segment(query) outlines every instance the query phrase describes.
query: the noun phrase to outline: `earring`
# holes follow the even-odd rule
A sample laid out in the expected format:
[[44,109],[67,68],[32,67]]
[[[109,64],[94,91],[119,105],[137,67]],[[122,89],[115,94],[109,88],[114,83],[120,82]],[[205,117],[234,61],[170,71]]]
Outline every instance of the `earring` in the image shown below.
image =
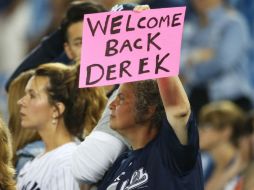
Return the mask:
[[52,121],[52,125],[56,125],[57,123],[57,119],[55,117]]
[[57,125],[57,120],[56,115],[53,115],[53,117],[52,122],[51,120],[52,125]]

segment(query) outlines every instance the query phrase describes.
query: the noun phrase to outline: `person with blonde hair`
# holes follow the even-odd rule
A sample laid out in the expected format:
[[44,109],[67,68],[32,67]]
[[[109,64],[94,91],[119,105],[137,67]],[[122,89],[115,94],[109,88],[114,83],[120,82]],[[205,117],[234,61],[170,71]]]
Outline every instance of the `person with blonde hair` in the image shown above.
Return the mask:
[[14,170],[12,167],[12,161],[11,140],[10,135],[8,129],[4,124],[0,116],[0,190],[14,190],[16,189],[15,185],[14,176]]
[[45,145],[45,152],[37,157],[32,161],[26,164],[20,172],[18,176],[18,189],[52,189],[56,190],[59,189],[64,190],[79,189],[79,183],[75,179],[71,171],[71,157],[73,152],[77,146],[77,137],[82,139],[84,129],[86,125],[95,122],[91,120],[98,118],[92,114],[97,113],[99,118],[101,113],[104,108],[106,98],[103,90],[99,88],[89,88],[80,89],[78,86],[78,76],[77,71],[78,67],[74,66],[68,66],[58,63],[50,63],[39,66],[35,71],[33,75],[29,80],[25,89],[25,96],[18,101],[20,108],[21,126],[28,129],[36,129]]
[[41,140],[38,134],[35,130],[30,130],[22,128],[20,121],[19,108],[17,102],[20,98],[24,96],[24,90],[27,83],[34,71],[30,70],[20,74],[11,84],[9,88],[8,98],[8,102],[9,120],[8,124],[12,137],[14,140],[12,143],[13,160],[13,164],[16,169],[16,176],[24,165],[27,161],[31,160],[39,154],[44,150],[44,145]]

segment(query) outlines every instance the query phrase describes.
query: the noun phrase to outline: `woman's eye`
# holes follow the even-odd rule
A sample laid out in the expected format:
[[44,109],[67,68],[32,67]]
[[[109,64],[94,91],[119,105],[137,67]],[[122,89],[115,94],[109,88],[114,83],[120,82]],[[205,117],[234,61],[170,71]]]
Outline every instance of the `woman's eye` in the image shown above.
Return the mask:
[[35,95],[31,93],[29,94],[30,98],[33,98],[31,99],[35,98]]

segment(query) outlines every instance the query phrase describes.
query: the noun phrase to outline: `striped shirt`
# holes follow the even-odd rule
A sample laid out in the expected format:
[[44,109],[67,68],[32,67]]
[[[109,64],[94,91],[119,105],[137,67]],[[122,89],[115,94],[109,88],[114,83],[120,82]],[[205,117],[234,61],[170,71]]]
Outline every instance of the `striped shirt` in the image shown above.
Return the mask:
[[18,176],[17,181],[18,181],[17,185],[17,189],[22,190],[79,190],[79,183],[75,179],[71,171],[71,159],[73,151],[76,149],[77,145],[73,142],[63,145],[43,155],[37,156],[33,161],[29,162],[23,167]]

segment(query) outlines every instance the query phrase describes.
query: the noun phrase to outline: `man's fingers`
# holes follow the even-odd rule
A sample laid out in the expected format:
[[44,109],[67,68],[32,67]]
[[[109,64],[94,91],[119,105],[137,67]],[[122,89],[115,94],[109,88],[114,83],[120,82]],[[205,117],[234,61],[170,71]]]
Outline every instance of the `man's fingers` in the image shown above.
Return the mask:
[[145,10],[149,10],[150,9],[149,5],[137,5],[133,10],[136,12],[141,12]]

